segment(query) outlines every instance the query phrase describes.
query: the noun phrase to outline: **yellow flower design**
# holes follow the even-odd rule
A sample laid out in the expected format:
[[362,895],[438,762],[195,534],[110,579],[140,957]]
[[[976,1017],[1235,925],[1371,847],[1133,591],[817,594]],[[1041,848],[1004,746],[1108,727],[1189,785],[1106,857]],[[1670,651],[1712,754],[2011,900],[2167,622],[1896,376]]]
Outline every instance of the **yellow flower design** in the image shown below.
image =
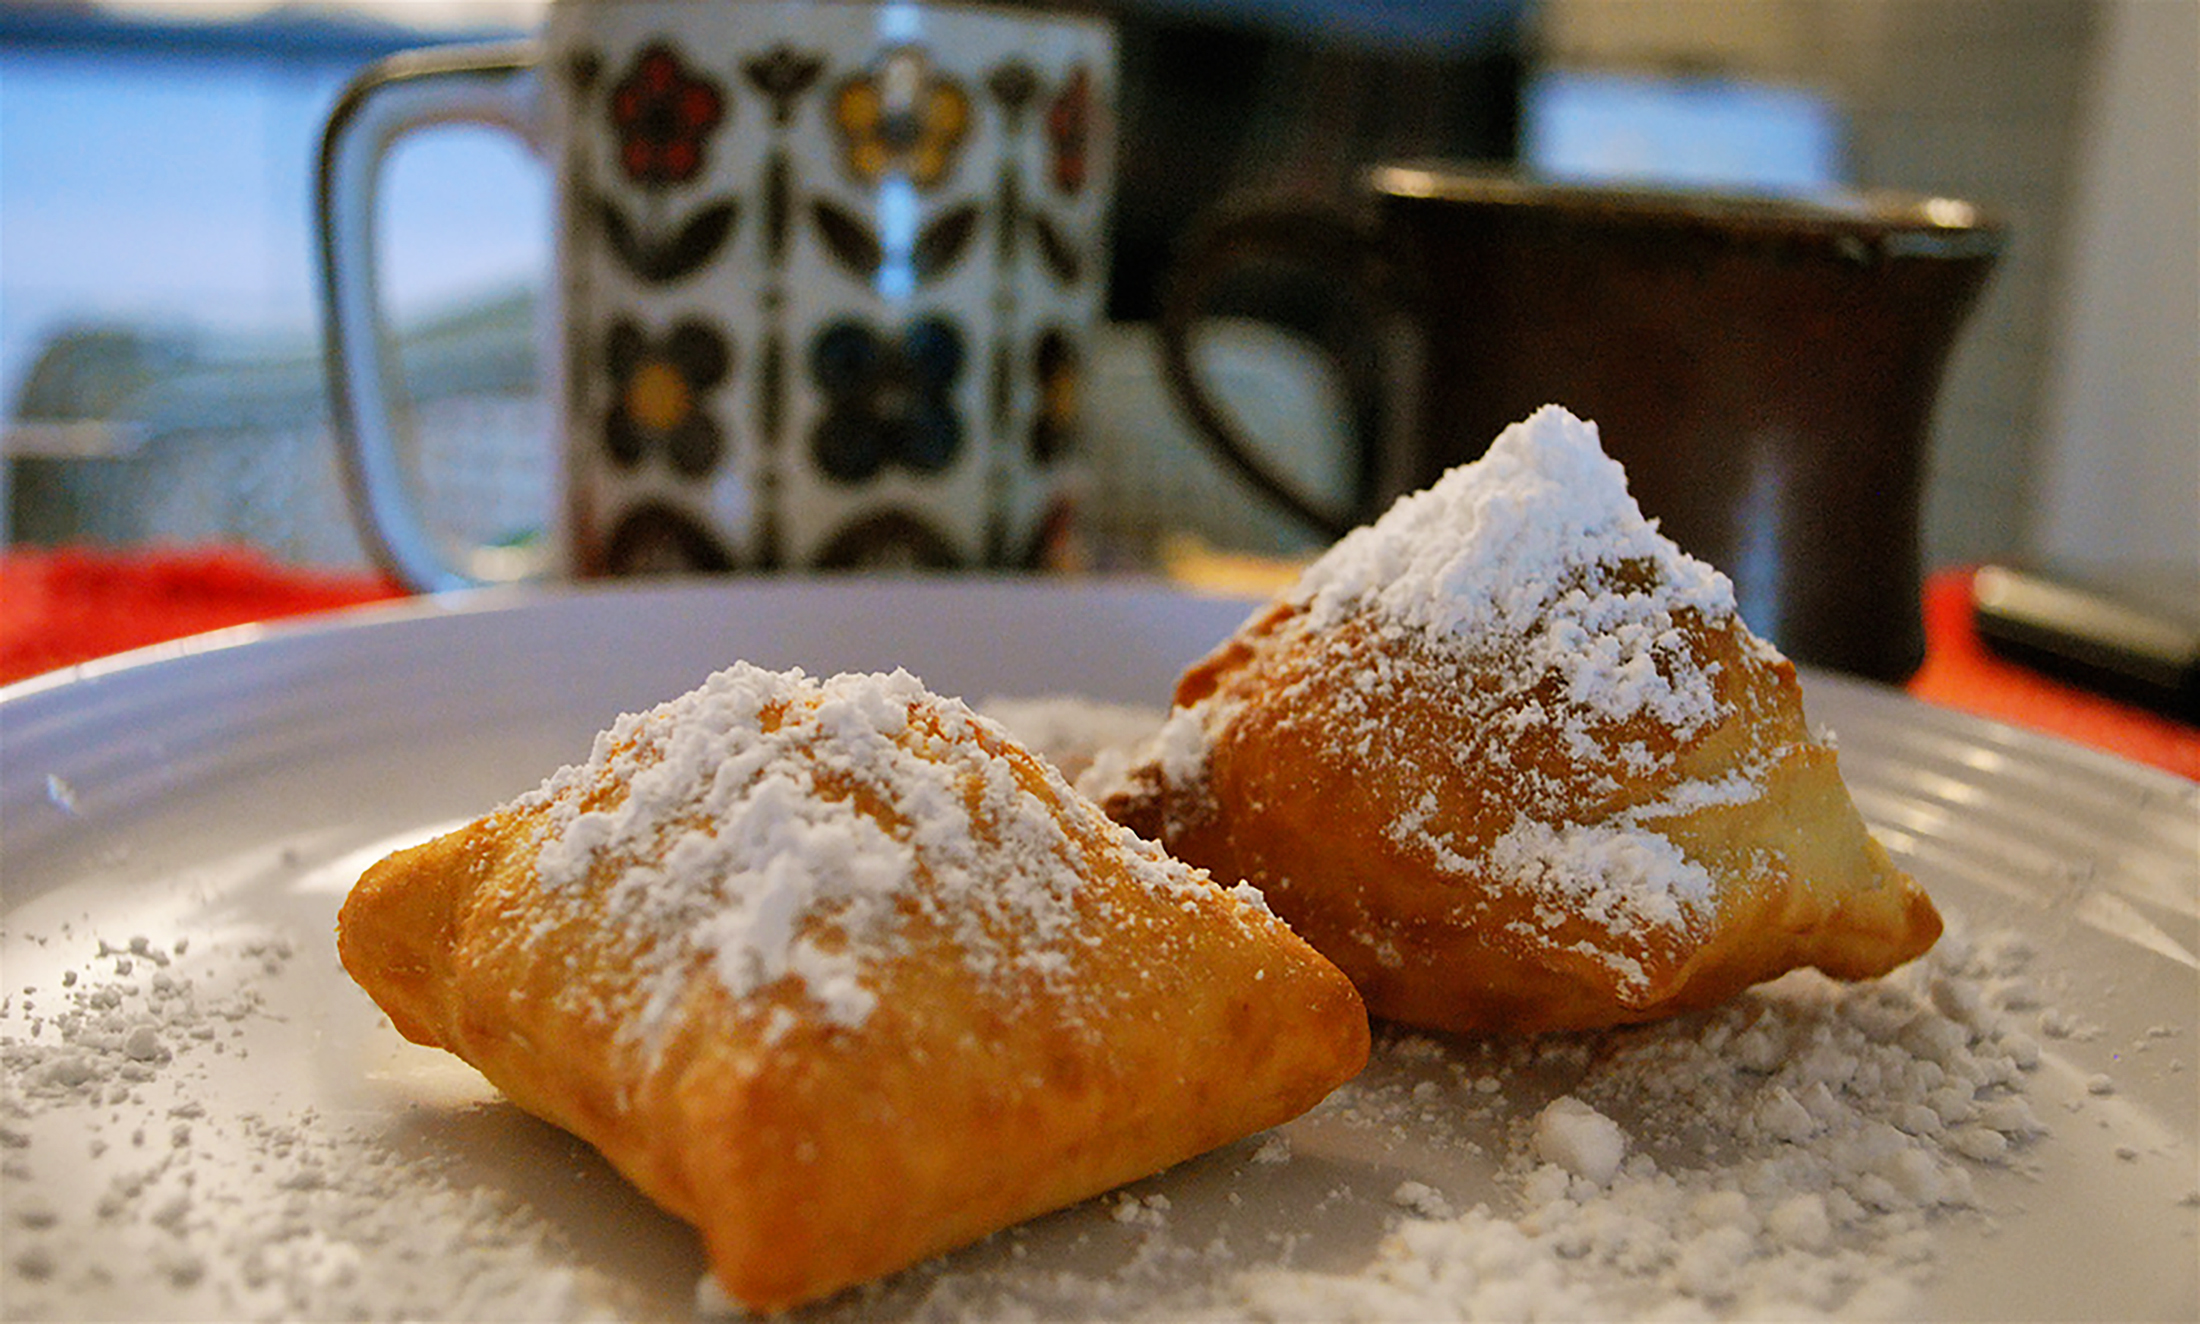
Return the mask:
[[843,139],[848,168],[862,181],[873,184],[890,175],[908,178],[920,190],[934,187],[950,169],[970,126],[970,98],[956,82],[938,73],[920,48],[905,46],[888,51],[870,74],[845,83],[834,101],[834,117]]

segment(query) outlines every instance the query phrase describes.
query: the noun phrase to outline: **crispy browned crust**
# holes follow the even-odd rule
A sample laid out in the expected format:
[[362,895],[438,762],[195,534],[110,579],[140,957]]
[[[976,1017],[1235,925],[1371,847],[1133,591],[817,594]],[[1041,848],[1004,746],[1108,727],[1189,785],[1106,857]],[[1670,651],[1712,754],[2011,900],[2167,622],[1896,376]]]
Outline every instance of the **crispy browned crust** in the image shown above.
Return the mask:
[[[1292,927],[1350,975],[1376,1017],[1459,1032],[1530,1032],[1639,1022],[1718,1003],[1750,985],[1804,965],[1844,979],[1876,976],[1926,951],[1942,927],[1930,900],[1870,836],[1839,776],[1834,751],[1809,737],[1793,665],[1756,646],[1739,621],[1682,613],[1697,664],[1711,667],[1727,716],[1683,741],[1645,716],[1607,726],[1589,748],[1560,739],[1551,723],[1510,721],[1526,703],[1564,704],[1552,689],[1509,695],[1454,656],[1363,613],[1317,631],[1292,606],[1275,605],[1181,678],[1178,706],[1207,705],[1208,762],[1198,777],[1173,785],[1157,763],[1138,768],[1103,803],[1112,814],[1218,877],[1250,880]],[[1489,860],[1490,844],[1524,812],[1589,826],[1629,814],[1709,871],[1717,886],[1717,921],[1702,931],[1653,939],[1615,937],[1590,921],[1533,923],[1519,891],[1503,886]],[[1758,785],[1748,799],[1665,810],[1679,788],[1746,772]],[[1612,752],[1632,743],[1659,765],[1646,776],[1614,776]],[[1623,948],[1645,977],[1623,984],[1606,955]]]
[[975,977],[945,931],[912,910],[895,957],[874,970],[877,1006],[850,1029],[820,1019],[792,978],[737,999],[705,968],[690,971],[663,1040],[645,1046],[621,1028],[634,992],[588,922],[545,906],[532,861],[540,811],[506,810],[373,866],[342,908],[338,946],[344,965],[409,1039],[457,1053],[524,1108],[583,1137],[656,1202],[699,1228],[716,1278],[732,1297],[755,1309],[780,1310],[882,1275],[1029,1217],[1082,1199],[1299,1114],[1359,1071],[1369,1051],[1367,1017],[1350,982],[1272,916],[1213,886],[1165,896],[1133,879],[1121,836],[1095,812],[1073,813],[1030,755],[1008,748],[1019,778],[1059,804],[1062,824],[1093,864],[1079,906],[1089,924],[1068,980],[1003,985]]

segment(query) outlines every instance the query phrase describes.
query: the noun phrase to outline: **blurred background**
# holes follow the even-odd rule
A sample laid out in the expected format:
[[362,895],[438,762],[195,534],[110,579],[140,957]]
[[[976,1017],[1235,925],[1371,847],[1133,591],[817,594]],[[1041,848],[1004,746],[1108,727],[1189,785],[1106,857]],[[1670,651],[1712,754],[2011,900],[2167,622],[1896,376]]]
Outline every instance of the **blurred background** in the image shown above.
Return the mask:
[[[1143,328],[1176,238],[1218,200],[1250,192],[1347,200],[1364,165],[1389,156],[1434,154],[1523,163],[1551,173],[1781,189],[1850,185],[1950,194],[2005,218],[2012,241],[1951,363],[1934,428],[1925,528],[1927,567],[2009,559],[2200,571],[2200,3],[2168,0],[1113,0],[1122,35],[1122,144],[1108,338],[1089,391],[1090,518],[1104,545],[1145,548],[1166,530],[1265,555],[1308,550],[1315,540],[1197,452],[1160,394]],[[346,80],[374,58],[424,43],[523,36],[542,21],[540,0],[389,0],[272,4],[233,0],[0,0],[0,421],[7,539],[39,545],[241,543],[301,565],[364,565],[341,494],[322,398],[309,193],[319,126]],[[549,411],[535,389],[537,291],[549,264],[548,180],[516,144],[477,129],[440,134],[400,149],[387,184],[385,285],[400,322],[430,504],[462,537],[519,538],[545,516]],[[1223,343],[1216,366],[1251,415],[1313,480],[1335,471],[1334,388],[1307,347],[1250,334]]]

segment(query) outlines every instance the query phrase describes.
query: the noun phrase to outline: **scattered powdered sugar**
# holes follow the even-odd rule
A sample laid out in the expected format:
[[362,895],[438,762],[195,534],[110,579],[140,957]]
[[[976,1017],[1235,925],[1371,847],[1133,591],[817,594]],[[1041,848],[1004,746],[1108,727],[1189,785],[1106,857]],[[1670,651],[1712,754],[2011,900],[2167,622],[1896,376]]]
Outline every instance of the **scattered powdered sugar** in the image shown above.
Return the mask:
[[[1950,1017],[1935,990],[1983,991],[2029,957],[2021,945],[1990,937],[1976,944],[1957,936],[1940,953],[1883,981],[1848,987],[1806,972],[1707,1014],[1623,1031],[1521,1042],[1453,1043],[1401,1031],[1381,1035],[1371,1072],[1329,1099],[1305,1125],[1339,1127],[1350,1145],[1382,1152],[1386,1137],[1413,1128],[1425,1152],[1490,1150],[1495,1169],[1488,1181],[1448,1192],[1432,1173],[1396,1184],[1387,1199],[1399,1211],[1371,1255],[1336,1269],[1299,1268],[1259,1253],[1219,1255],[1213,1246],[1147,1247],[1144,1263],[1180,1267],[1154,1274],[1137,1309],[1127,1311],[1122,1281],[1095,1282],[1086,1304],[1135,1318],[1302,1320],[1676,1318],[1862,1318],[1917,1314],[1938,1271],[1937,1238],[1965,1224],[1990,1230],[1996,1214],[1979,1200],[1974,1175],[2007,1170],[2048,1133],[2029,1105],[2020,1016],[1982,1004],[1968,1021]],[[1014,1285],[971,1276],[932,1288],[974,1314],[1017,1298]],[[1070,1295],[1056,1280],[1049,1299]]]
[[223,1107],[240,1076],[285,1074],[267,1046],[287,1030],[279,986],[297,961],[290,938],[154,942],[141,933],[120,944],[65,935],[36,944],[78,946],[85,954],[45,987],[26,986],[0,1009],[0,1299],[8,1318],[148,1318],[227,1320],[470,1318],[582,1319],[620,1296],[617,1287],[565,1266],[571,1251],[550,1223],[509,1195],[464,1180],[403,1144],[402,1130],[350,1124],[310,1104],[261,1110]]
[[895,943],[908,907],[920,907],[951,928],[972,971],[986,979],[1017,970],[1051,979],[1065,970],[1063,944],[1073,937],[1085,850],[1062,826],[1067,817],[1122,843],[1142,882],[1161,890],[1199,886],[1192,873],[1109,823],[1049,766],[1014,763],[999,750],[1001,728],[958,701],[931,694],[908,672],[814,678],[737,663],[680,698],[619,720],[599,739],[588,763],[563,769],[515,805],[546,815],[535,869],[547,896],[602,888],[601,918],[650,993],[630,1032],[647,1039],[699,951],[728,991],[743,996],[792,975],[833,1024],[860,1025],[876,1002],[866,969]]
[[1617,1172],[1627,1148],[1627,1137],[1618,1124],[1573,1096],[1562,1096],[1544,1107],[1534,1118],[1532,1150],[1538,1159],[1599,1188],[1606,1186]]
[[1532,1319],[1707,1315],[1734,1319],[1914,1316],[1937,1272],[1936,1237],[1964,1222],[1991,1226],[1974,1179],[2014,1163],[2049,1132],[2028,1102],[2031,1053],[2021,1014],[1995,1006],[1987,991],[2031,960],[2029,948],[1998,933],[1973,941],[1958,931],[1926,958],[1881,980],[1848,986],[1802,971],[1706,1014],[1624,1031],[1485,1047],[1487,1061],[1454,1063],[1453,1091],[1466,1097],[1470,1075],[1495,1072],[1509,1101],[1490,1118],[1510,1139],[1496,1179],[1508,1198],[1482,1202],[1460,1216],[1412,1216],[1393,1228],[1366,1274],[1253,1273],[1243,1285],[1256,1313],[1295,1318],[1310,1299],[1324,1318]]
[[[56,993],[34,1000],[37,989],[24,989],[22,996],[27,1035],[0,1042],[0,1064],[6,1068],[11,1110],[57,1103],[96,1104],[127,1101],[140,1086],[158,1079],[186,1048],[202,1045],[215,1054],[223,1053],[239,1022],[262,1012],[262,997],[250,983],[215,990],[182,973],[178,963],[190,951],[187,939],[163,948],[141,933],[119,946],[97,939],[85,970],[67,970]],[[290,942],[267,938],[242,945],[235,954],[238,961],[270,974],[280,970],[294,955]]]
[[[1601,450],[1596,427],[1553,405],[1504,430],[1480,459],[1451,470],[1430,487],[1403,497],[1378,520],[1349,534],[1309,567],[1292,592],[1319,628],[1369,608],[1433,639],[1457,641],[1480,658],[1501,650],[1522,674],[1558,673],[1569,703],[1616,721],[1645,710],[1670,727],[1689,729],[1714,720],[1708,686],[1680,662],[1687,650],[1675,627],[1676,611],[1732,612],[1734,591],[1726,577],[1664,538],[1627,493],[1624,469]],[[1641,568],[1625,578],[1613,573],[1623,567]]]
[[[2032,944],[2007,932],[1967,933],[1959,920],[1929,957],[1878,981],[1845,986],[1804,971],[1699,1015],[1606,1033],[1478,1043],[1386,1029],[1368,1071],[1299,1121],[821,1306],[819,1318],[1286,1320],[1905,1317],[1918,1315],[1944,1265],[1943,1238],[1968,1227],[1990,1237],[2005,1210],[1982,1193],[1997,1174],[2015,1182],[2054,1133],[2034,1102],[2041,1021],[2059,1014],[2038,995]],[[8,999],[0,1114],[1,1290],[12,1318],[161,1315],[177,1319],[502,1318],[554,1321],[735,1313],[709,1286],[673,1294],[602,1247],[669,1241],[656,1255],[703,1281],[687,1232],[645,1208],[575,1144],[490,1102],[434,1118],[335,1112],[314,1104],[241,1110],[224,1101],[248,1040],[276,1029],[295,958],[287,941],[199,942],[179,957],[174,943],[92,944],[66,974]],[[520,1151],[475,1173],[462,1156],[484,1143]],[[2147,1147],[2126,1141],[2117,1152],[2134,1165]]]
[[2026,1169],[2052,1134],[2031,1103],[2039,1057],[2029,1029],[2040,1009],[2009,1007],[2000,997],[2033,963],[2031,947],[2006,931],[1969,936],[1959,921],[1933,954],[1883,979],[1849,986],[1803,971],[1707,1012],[1631,1029],[1520,1040],[1460,1041],[1396,1029],[1379,1030],[1371,1068],[1298,1122],[1097,1202],[1113,1229],[1041,1221],[840,1303],[849,1316],[932,1320],[1074,1318],[1289,1321],[1902,1318],[1928,1314],[1947,1246],[1992,1244],[2002,1218],[2028,1205]]

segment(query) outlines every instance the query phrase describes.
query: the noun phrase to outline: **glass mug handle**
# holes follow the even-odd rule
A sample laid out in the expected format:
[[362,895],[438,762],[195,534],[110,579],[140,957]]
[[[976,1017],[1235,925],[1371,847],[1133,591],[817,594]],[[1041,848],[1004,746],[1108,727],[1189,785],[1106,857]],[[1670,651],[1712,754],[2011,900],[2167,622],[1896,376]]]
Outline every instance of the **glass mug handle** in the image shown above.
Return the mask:
[[436,48],[396,55],[373,65],[350,84],[332,111],[322,136],[315,199],[326,358],[333,427],[346,488],[360,533],[377,561],[414,591],[429,592],[529,577],[540,567],[504,548],[468,548],[457,558],[448,553],[424,522],[406,482],[402,455],[418,452],[407,410],[400,408],[401,378],[393,359],[381,295],[376,227],[382,168],[395,142],[418,129],[441,124],[478,124],[512,132],[540,156],[543,140],[534,42]]
[[[1412,353],[1410,310],[1386,243],[1372,228],[1329,206],[1284,203],[1228,209],[1198,226],[1186,238],[1162,285],[1156,326],[1162,376],[1175,402],[1198,436],[1263,495],[1333,540],[1374,516],[1396,485],[1394,456],[1413,397],[1408,378],[1418,356]],[[1244,314],[1312,336],[1337,367],[1350,415],[1353,489],[1342,503],[1320,500],[1278,474],[1226,405],[1210,391],[1194,361],[1192,346],[1197,323],[1224,310],[1231,280],[1264,267],[1273,275],[1288,272],[1297,291],[1287,297],[1256,298]]]

